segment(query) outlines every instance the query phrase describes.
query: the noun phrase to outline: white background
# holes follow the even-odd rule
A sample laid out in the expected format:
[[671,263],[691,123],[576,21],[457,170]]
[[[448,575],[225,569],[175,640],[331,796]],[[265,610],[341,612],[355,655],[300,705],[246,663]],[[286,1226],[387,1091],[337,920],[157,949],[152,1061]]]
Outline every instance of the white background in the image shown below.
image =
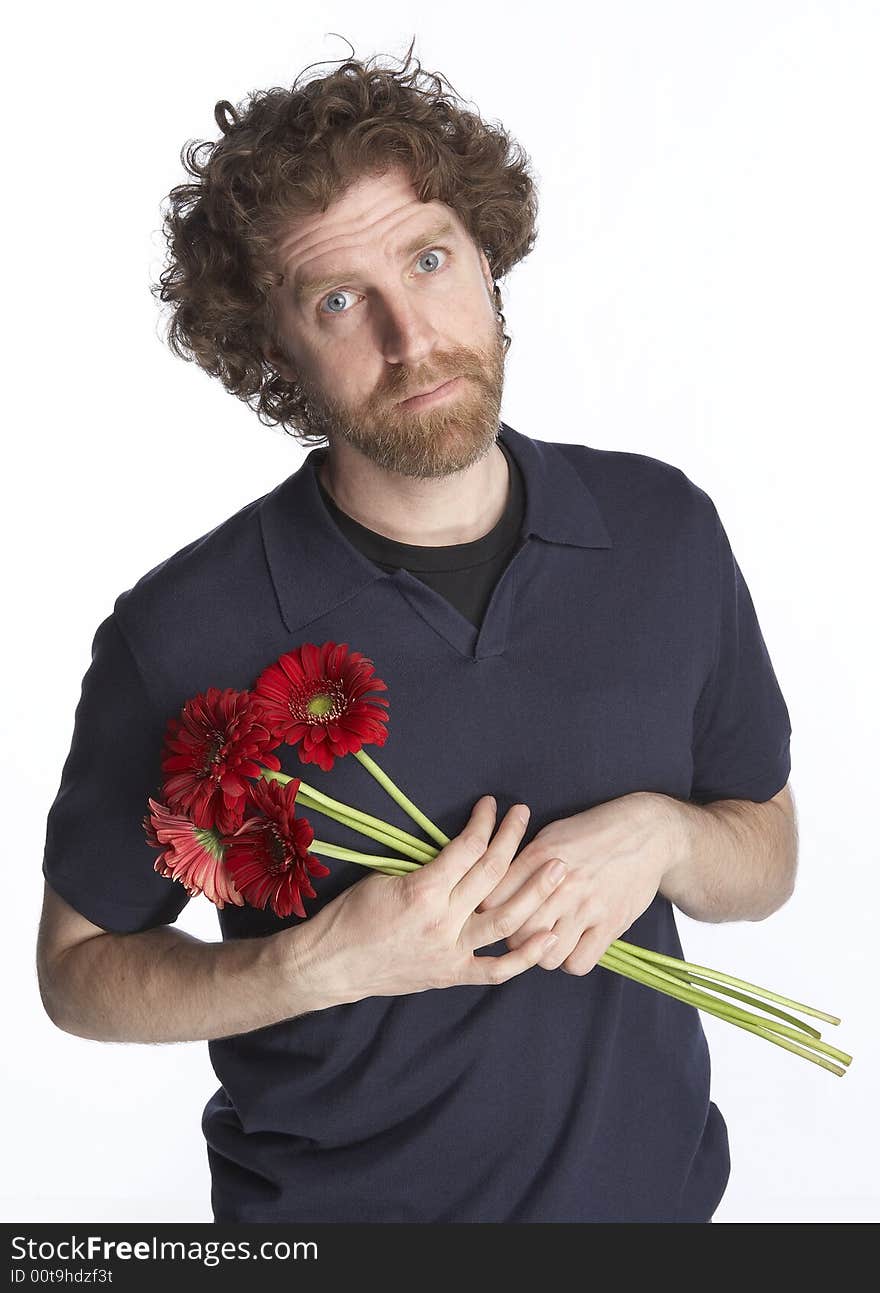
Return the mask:
[[[878,6],[868,3],[649,2],[521,5],[329,3],[311,7],[217,0],[204,4],[18,6],[7,54],[3,163],[6,345],[5,585],[3,783],[6,929],[2,969],[7,1057],[1,1084],[6,1160],[0,1214],[5,1221],[210,1220],[209,1175],[199,1117],[216,1084],[205,1044],[105,1045],[60,1033],[42,1011],[34,963],[45,818],[56,792],[94,631],[119,594],[150,568],[294,472],[306,452],[165,347],[149,282],[162,266],[161,198],[185,177],[178,159],[185,139],[215,138],[214,101],[290,82],[306,64],[346,58],[349,37],[359,58],[380,54],[395,67],[413,35],[423,68],[442,71],[473,109],[504,124],[527,150],[540,186],[539,242],[502,287],[510,348],[502,418],[532,437],[647,453],[679,466],[715,499],[751,593],[792,719],[792,778],[802,839],[796,896],[767,922],[708,925],[677,916],[686,955],[843,1016],[822,1035],[856,1057],[844,1079],[705,1015],[712,1057],[712,1096],[728,1121],[733,1170],[716,1222],[863,1221],[880,1217],[876,1167],[877,692],[878,178]],[[196,899],[178,925],[205,940],[219,938],[215,908]]]

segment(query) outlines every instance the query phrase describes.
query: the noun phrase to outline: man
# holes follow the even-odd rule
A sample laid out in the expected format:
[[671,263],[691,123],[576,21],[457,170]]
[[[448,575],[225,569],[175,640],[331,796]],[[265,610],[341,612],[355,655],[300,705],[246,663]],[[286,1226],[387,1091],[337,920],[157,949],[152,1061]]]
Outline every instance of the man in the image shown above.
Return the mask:
[[[98,629],[60,790],[48,819],[39,967],[45,1007],[62,1029],[106,1041],[206,1040],[220,1084],[204,1111],[215,1221],[710,1221],[730,1174],[726,1125],[709,1095],[709,1054],[697,1011],[597,965],[615,938],[681,957],[672,904],[697,920],[765,919],[792,894],[796,864],[787,713],[745,583],[711,499],[676,467],[642,455],[527,437],[500,421],[505,341],[493,274],[529,249],[535,209],[523,161],[510,160],[497,132],[454,110],[401,77],[351,64],[305,91],[258,96],[243,117],[217,114],[225,136],[193,186],[177,192],[164,297],[177,305],[175,338],[234,391],[317,445],[290,478],[140,578]],[[389,734],[378,763],[454,840],[427,868],[405,877],[367,875],[354,863],[334,863],[299,919],[231,902],[217,910],[224,942],[206,945],[171,927],[191,895],[155,872],[141,826],[167,719],[207,686],[245,689],[284,651],[328,640],[367,654],[389,687]],[[281,769],[381,818],[413,826],[352,757],[323,773],[280,746]],[[321,817],[320,838],[363,850],[363,838]],[[431,197],[426,156],[450,187]],[[371,109],[384,125],[366,141]]]

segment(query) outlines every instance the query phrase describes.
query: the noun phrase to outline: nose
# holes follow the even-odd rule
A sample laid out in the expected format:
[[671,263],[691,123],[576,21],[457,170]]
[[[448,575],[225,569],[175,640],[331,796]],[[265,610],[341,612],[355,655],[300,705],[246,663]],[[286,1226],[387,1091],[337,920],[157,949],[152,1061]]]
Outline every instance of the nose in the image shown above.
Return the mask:
[[402,365],[414,369],[426,363],[435,349],[439,339],[435,328],[426,315],[425,310],[412,300],[408,299],[404,290],[392,295],[385,295],[379,305],[382,354],[387,363]]

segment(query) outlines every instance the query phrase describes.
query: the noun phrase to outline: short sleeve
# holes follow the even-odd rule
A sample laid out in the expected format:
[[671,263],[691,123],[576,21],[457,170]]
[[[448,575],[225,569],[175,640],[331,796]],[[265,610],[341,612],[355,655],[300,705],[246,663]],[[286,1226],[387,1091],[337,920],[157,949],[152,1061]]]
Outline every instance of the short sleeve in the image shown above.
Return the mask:
[[694,716],[692,801],[703,803],[724,798],[741,798],[765,803],[784,787],[790,774],[790,717],[755,612],[751,595],[713,503],[712,528],[716,559],[717,582],[715,588],[717,635],[714,662],[699,699]]
[[48,815],[42,871],[50,886],[83,916],[109,932],[136,932],[175,921],[190,897],[182,883],[160,876],[153,868],[159,852],[148,843],[143,825],[150,794],[156,799],[162,783],[161,759],[167,716],[157,713],[114,613],[100,624],[93,639],[91,663],[83,679],[80,699],[75,711],[72,743],[62,770],[60,786]]

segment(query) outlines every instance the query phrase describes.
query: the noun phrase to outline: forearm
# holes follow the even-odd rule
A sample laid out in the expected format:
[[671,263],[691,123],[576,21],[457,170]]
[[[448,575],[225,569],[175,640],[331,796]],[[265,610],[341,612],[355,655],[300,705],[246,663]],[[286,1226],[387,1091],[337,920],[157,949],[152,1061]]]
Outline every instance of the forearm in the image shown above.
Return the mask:
[[266,937],[207,943],[169,925],[135,934],[106,933],[77,944],[60,955],[41,985],[44,1004],[54,1023],[64,1031],[92,1040],[149,1043],[209,1040],[246,1032],[333,1005],[313,954],[314,942],[306,923]]
[[761,804],[746,800],[729,799],[701,805],[670,798],[668,802],[673,819],[671,860],[658,891],[692,919],[715,923],[740,920],[763,920],[784,904],[794,891],[797,864],[797,831],[793,814],[774,799]]

